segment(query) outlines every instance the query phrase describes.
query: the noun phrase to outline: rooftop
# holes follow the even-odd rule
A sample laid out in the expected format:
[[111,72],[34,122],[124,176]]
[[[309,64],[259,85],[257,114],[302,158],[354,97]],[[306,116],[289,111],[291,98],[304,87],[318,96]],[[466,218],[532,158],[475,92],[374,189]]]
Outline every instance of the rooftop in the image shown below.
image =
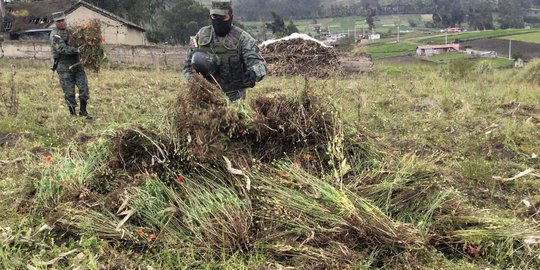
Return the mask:
[[53,22],[52,17],[52,13],[62,11],[68,14],[72,12],[79,7],[83,6],[98,13],[110,18],[121,22],[132,27],[145,31],[144,28],[119,16],[81,0],[41,0],[43,1],[29,2],[10,2],[5,4],[6,16],[2,31],[11,32],[19,32],[34,29],[47,29]]
[[419,49],[440,49],[453,48],[457,50],[459,50],[460,44],[456,43],[451,43],[453,44],[445,44],[427,45],[423,45],[416,47]]

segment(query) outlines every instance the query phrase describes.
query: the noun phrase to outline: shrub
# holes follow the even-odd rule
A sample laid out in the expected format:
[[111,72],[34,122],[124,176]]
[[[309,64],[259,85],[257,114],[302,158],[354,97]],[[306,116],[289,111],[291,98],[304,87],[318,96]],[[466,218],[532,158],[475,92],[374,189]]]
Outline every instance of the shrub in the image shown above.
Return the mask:
[[461,78],[466,77],[470,74],[474,67],[474,63],[473,62],[466,59],[458,59],[460,60],[453,61],[448,65],[450,77],[455,78]]
[[534,60],[527,64],[527,66],[519,73],[518,73],[516,78],[520,81],[527,82],[529,82],[540,86],[540,60]]
[[514,61],[516,61],[516,60],[521,58],[522,60],[523,58],[523,53],[519,52],[513,52],[511,56]]

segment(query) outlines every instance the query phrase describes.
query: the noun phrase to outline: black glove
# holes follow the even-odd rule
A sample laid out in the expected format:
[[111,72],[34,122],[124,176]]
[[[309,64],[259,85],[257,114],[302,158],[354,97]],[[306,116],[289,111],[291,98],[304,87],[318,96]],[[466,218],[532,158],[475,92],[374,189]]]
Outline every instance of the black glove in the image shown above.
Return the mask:
[[250,70],[248,70],[244,75],[244,82],[249,88],[253,88],[255,86],[256,80],[256,74],[254,71]]

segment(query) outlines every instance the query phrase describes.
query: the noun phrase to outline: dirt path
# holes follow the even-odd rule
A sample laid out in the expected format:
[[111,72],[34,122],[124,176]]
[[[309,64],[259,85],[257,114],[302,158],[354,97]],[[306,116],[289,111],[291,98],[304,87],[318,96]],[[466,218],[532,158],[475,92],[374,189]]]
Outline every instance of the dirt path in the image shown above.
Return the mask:
[[339,61],[341,64],[344,75],[352,75],[366,73],[371,73],[373,70],[373,63],[372,59],[368,56],[355,56],[339,55]]
[[430,61],[425,60],[414,56],[394,56],[392,57],[387,57],[379,60],[379,62],[383,63],[388,62],[398,62],[410,64],[416,64],[433,65],[437,65],[437,63]]

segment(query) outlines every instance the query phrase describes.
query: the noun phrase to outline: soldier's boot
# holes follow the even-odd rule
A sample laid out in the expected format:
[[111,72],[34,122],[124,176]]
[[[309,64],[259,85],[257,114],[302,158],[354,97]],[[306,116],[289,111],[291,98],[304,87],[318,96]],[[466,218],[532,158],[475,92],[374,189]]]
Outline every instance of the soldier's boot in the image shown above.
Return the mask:
[[80,109],[79,114],[80,116],[84,116],[87,120],[91,120],[94,118],[90,115],[89,115],[86,109],[87,105],[87,101],[80,101]]
[[71,116],[76,116],[76,111],[75,107],[69,106],[68,106],[70,113]]

